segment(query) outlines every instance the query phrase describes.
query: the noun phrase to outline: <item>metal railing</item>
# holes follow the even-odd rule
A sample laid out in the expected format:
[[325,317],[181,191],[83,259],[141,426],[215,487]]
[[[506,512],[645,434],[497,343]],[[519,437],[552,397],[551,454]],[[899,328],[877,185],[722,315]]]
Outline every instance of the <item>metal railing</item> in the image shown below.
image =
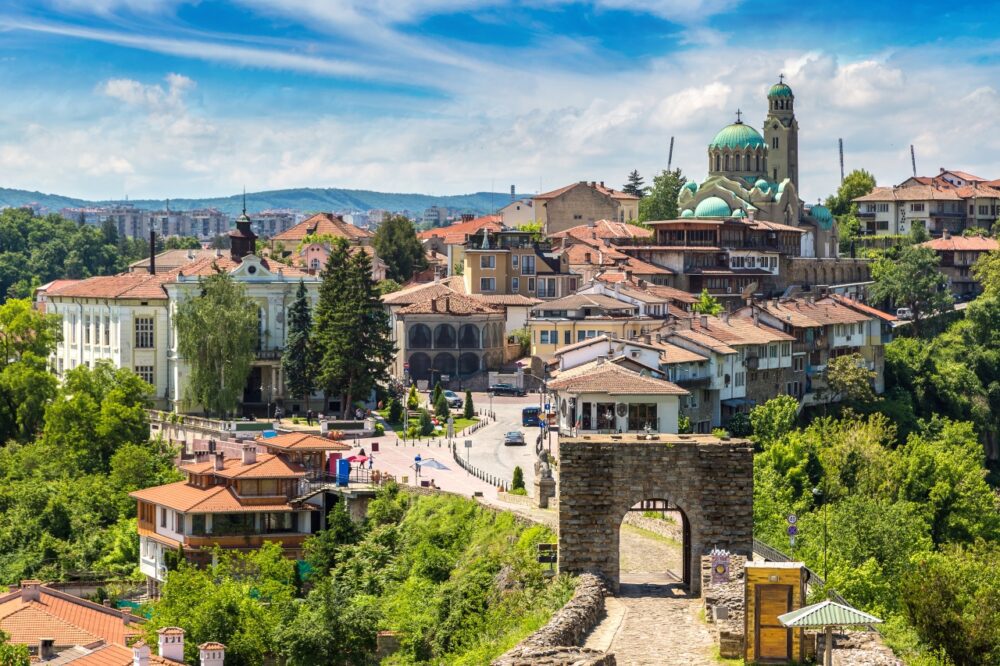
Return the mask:
[[481,480],[505,491],[509,491],[512,483],[494,474],[483,471],[460,457],[457,444],[453,442],[451,446],[452,455],[454,460],[463,470]]

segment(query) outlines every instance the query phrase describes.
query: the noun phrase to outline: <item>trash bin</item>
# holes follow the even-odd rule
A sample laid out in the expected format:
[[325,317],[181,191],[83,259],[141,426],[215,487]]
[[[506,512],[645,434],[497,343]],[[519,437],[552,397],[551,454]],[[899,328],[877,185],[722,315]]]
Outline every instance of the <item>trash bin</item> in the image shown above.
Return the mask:
[[347,460],[342,459],[336,461],[337,477],[337,485],[343,487],[348,487],[351,468],[351,463]]
[[373,453],[379,451],[379,444],[376,440],[371,443],[371,450]]

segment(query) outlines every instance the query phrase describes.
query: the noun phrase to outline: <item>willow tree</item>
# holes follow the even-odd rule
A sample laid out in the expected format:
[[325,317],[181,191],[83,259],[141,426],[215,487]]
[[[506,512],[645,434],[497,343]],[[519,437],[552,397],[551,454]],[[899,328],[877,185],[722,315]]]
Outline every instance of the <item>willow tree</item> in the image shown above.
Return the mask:
[[188,362],[190,370],[185,399],[203,406],[208,413],[222,416],[234,410],[244,389],[254,359],[258,336],[258,318],[257,305],[247,296],[245,288],[226,273],[220,271],[200,281],[200,295],[180,301],[175,318],[179,356]]

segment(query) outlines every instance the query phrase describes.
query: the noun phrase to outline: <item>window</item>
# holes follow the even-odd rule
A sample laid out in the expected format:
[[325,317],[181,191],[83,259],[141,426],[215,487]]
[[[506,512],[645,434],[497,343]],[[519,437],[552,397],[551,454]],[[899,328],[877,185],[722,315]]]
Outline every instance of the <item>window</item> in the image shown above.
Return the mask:
[[90,315],[85,315],[83,320],[84,336],[84,344],[88,346],[91,342],[91,319]]
[[154,321],[152,317],[137,317],[135,320],[135,347],[141,349],[149,349],[154,347]]
[[519,278],[514,277],[513,279],[512,277],[512,292],[516,293],[520,291]]
[[511,256],[511,263],[513,267],[518,267],[519,259],[519,255],[515,254]]
[[910,208],[911,212],[923,212],[925,209],[925,203],[911,203]]
[[315,259],[310,260],[310,269],[314,271],[318,271],[322,268],[321,263],[319,259],[313,258]]
[[184,532],[184,523],[183,514],[182,513],[174,511],[174,531],[183,534]]
[[[521,273],[524,275],[535,275],[535,256],[524,256],[521,264]],[[532,281],[529,281],[529,292],[534,289]]]
[[103,333],[103,342],[104,346],[110,346],[110,326],[111,324],[110,317],[106,317],[108,318],[104,318]]
[[791,356],[791,342],[784,342],[781,346],[781,357]]
[[755,268],[756,266],[756,258],[753,256],[750,256],[746,257],[746,267],[749,268]]
[[496,259],[495,255],[481,255],[481,269],[495,269],[496,263]]
[[529,278],[527,284],[527,291],[532,293],[535,289],[535,278]]
[[984,216],[989,214],[989,207],[986,205],[981,205],[978,207],[979,215]]
[[735,372],[735,386],[739,387],[745,385],[746,376],[745,372]]
[[540,334],[540,344],[551,344],[558,345],[559,341],[558,332],[557,330],[543,330]]
[[730,262],[731,268],[743,268],[745,265],[745,258],[740,256],[732,256]]
[[161,514],[160,527],[167,528],[167,509],[161,507]]
[[571,344],[572,340],[571,339],[571,332],[567,329],[564,333],[563,344],[567,345]]
[[134,370],[137,375],[144,381],[149,384],[154,384],[154,366],[136,366]]
[[481,291],[486,292],[490,292],[495,291],[495,284],[496,282],[495,278],[488,278],[484,277],[480,279],[480,287]]
[[777,149],[779,146],[779,137],[775,136],[773,137],[772,138],[772,149]]
[[778,345],[774,344],[770,345],[769,346],[769,357],[772,358],[777,358],[778,354]]
[[574,220],[581,220],[582,218],[582,214],[574,214],[573,217]]
[[772,269],[776,269],[777,267],[778,262],[778,258],[775,256],[771,256],[769,259],[770,268]]
[[885,213],[889,211],[889,204],[887,203],[878,203],[880,204],[876,204],[876,211],[879,212]]
[[192,525],[191,534],[196,535],[204,535],[206,528],[205,514],[192,514]]
[[639,431],[648,428],[655,431],[658,430],[657,407],[656,403],[633,403],[628,405],[628,430],[633,431]]
[[805,361],[805,356],[797,356],[793,358],[793,372],[800,372],[804,371]]

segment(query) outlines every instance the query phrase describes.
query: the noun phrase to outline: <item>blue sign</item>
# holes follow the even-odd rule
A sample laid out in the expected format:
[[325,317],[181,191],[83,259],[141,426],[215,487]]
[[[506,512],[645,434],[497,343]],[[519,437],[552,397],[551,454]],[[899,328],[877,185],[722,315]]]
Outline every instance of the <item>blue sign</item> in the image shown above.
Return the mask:
[[547,412],[551,411],[550,410],[550,403],[545,403],[544,406],[544,410]]
[[798,529],[796,525],[791,525],[787,528],[787,532],[789,536],[793,537],[797,535]]

